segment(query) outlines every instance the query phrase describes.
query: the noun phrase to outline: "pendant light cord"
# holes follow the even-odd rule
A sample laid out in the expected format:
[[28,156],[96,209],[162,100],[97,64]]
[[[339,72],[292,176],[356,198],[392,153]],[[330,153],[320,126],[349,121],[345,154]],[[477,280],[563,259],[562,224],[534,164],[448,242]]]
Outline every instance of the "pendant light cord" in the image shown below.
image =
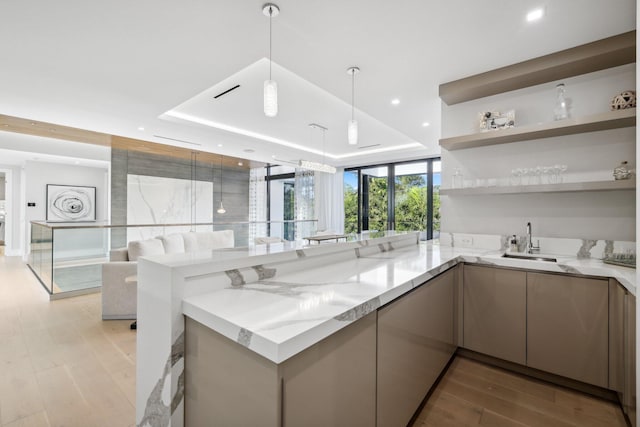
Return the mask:
[[322,133],[323,151],[323,164],[326,164],[326,148],[325,133],[325,129],[322,129]]
[[269,80],[272,80],[272,58],[272,15],[273,13],[272,6],[269,6]]
[[352,122],[354,119],[355,99],[355,70],[352,70]]
[[223,157],[221,154],[220,159],[220,175],[221,173],[220,182],[220,198],[221,206],[223,201],[222,188],[222,174],[223,176],[222,169],[222,161]]

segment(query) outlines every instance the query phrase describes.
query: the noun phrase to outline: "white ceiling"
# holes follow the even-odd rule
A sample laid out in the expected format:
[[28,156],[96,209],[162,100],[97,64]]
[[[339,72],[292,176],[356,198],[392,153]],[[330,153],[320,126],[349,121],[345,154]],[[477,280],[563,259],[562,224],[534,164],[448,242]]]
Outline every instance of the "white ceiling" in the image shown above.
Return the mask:
[[[329,128],[326,134],[327,163],[346,166],[429,156],[438,153],[440,102],[437,96],[438,84],[635,29],[635,1],[567,0],[558,1],[498,0],[490,3],[464,0],[435,1],[423,0],[384,2],[374,0],[277,1],[282,13],[273,20],[274,79],[279,83],[280,115],[267,120],[261,113],[261,94],[268,51],[268,19],[261,12],[262,0],[136,1],[115,0],[101,3],[76,0],[46,1],[4,0],[0,7],[0,113],[262,161],[276,158],[322,160],[321,136],[312,134],[306,126],[313,121]],[[345,70],[352,65],[362,68],[356,79],[356,103],[362,143],[388,149],[419,143],[411,147],[373,153],[346,145],[346,124],[350,116],[351,80]],[[242,86],[216,105],[209,96],[237,79]],[[541,5],[547,11],[543,20],[527,24],[525,13]],[[164,116],[169,111],[180,112],[181,118]],[[392,98],[401,100],[397,107],[390,104]]]

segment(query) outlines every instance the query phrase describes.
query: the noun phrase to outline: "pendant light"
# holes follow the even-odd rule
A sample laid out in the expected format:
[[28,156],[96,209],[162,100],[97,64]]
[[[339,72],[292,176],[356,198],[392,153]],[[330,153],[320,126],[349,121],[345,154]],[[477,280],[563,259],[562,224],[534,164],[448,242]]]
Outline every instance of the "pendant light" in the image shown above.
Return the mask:
[[222,178],[223,174],[222,167],[222,161],[223,157],[221,154],[220,159],[220,205],[218,209],[217,208],[217,213],[222,214],[226,213],[226,210],[223,205],[222,196]]
[[263,5],[263,14],[269,17],[269,79],[264,81],[264,112],[267,117],[274,117],[278,114],[277,83],[272,78],[272,63],[271,59],[272,49],[272,18],[278,16],[280,11],[279,7],[272,3],[267,3]]
[[348,143],[351,145],[358,145],[358,124],[355,118],[355,75],[361,71],[358,67],[351,67],[347,69],[347,73],[352,76],[352,112],[351,119],[348,124]]
[[325,159],[326,152],[325,149],[325,132],[329,129],[325,127],[316,123],[312,123],[308,125],[311,129],[320,129],[322,132],[323,158],[323,162],[322,163],[305,160],[301,160],[297,163],[300,167],[305,169],[334,174],[336,173],[336,168],[330,165],[326,164]]

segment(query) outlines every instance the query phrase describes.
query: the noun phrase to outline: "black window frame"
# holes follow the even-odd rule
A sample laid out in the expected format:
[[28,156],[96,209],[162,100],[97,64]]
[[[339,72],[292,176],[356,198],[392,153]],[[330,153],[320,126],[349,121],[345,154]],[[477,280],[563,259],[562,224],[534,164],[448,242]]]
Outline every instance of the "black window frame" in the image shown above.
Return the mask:
[[364,229],[369,229],[366,226],[367,218],[363,218],[363,213],[368,211],[368,205],[366,197],[363,198],[363,181],[362,170],[371,168],[382,167],[387,167],[387,230],[395,230],[395,167],[399,165],[427,162],[427,203],[426,210],[427,214],[426,237],[429,240],[433,239],[434,210],[433,201],[433,168],[434,162],[442,161],[440,157],[432,157],[430,158],[416,159],[397,162],[384,163],[345,168],[344,172],[357,172],[358,188],[357,187],[358,219],[357,229],[359,234]]

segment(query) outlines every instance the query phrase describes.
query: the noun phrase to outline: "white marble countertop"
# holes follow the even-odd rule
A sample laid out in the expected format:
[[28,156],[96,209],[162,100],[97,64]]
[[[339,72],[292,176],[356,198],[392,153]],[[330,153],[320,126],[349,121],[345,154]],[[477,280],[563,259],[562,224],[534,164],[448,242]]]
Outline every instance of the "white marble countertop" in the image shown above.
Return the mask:
[[272,278],[248,281],[240,286],[230,286],[201,295],[185,298],[183,302],[183,313],[223,335],[247,347],[276,363],[280,363],[442,272],[461,262],[465,262],[544,271],[615,278],[635,296],[636,278],[634,269],[609,265],[597,260],[555,255],[558,263],[502,258],[503,251],[442,246],[436,241],[402,247],[394,250],[372,253],[359,257],[303,269],[287,271]]

